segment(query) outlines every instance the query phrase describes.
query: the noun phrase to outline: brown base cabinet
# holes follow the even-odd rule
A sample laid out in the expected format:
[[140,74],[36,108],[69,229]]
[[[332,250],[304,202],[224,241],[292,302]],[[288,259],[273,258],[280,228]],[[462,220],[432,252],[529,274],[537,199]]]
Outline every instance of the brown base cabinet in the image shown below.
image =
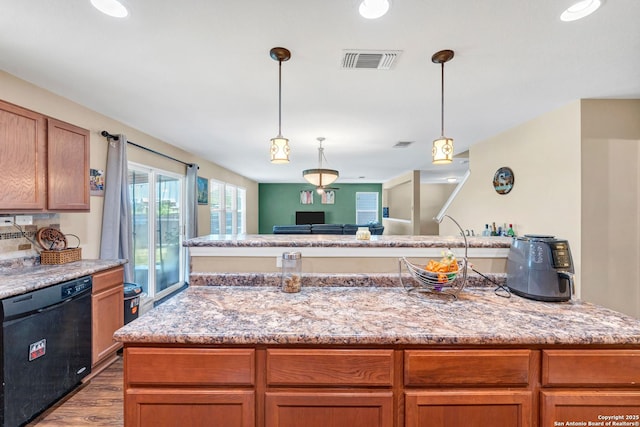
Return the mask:
[[483,390],[451,390],[453,391],[407,392],[405,399],[405,427],[483,427],[487,426],[496,427],[531,427],[533,415],[532,406],[533,401],[531,392],[511,390],[507,391]]
[[126,425],[210,427],[255,427],[255,418],[254,411],[255,403],[254,392],[250,390],[224,390],[142,389],[127,393],[127,406],[125,412]]
[[640,349],[610,349],[585,347],[580,349],[438,348],[314,348],[269,348],[261,346],[239,348],[189,347],[125,344],[125,427],[168,425],[247,427],[477,427],[640,426]]
[[92,298],[92,376],[114,360],[117,351],[123,345],[113,339],[113,333],[124,325],[124,292],[123,288],[124,280],[124,270],[122,266],[112,269],[93,274]]
[[265,427],[272,427],[372,427],[394,427],[393,392],[335,392],[331,393],[321,392],[267,392],[265,399]]

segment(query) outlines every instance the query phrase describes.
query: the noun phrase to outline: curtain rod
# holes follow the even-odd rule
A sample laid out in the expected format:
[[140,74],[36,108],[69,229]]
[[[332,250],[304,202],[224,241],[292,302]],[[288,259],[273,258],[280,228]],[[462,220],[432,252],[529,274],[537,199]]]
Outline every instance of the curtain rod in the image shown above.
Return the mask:
[[[127,141],[127,143],[134,146],[147,151],[174,161],[181,163],[186,166],[193,166],[193,163],[188,163],[175,158],[165,154],[143,146],[137,144],[131,141]],[[117,135],[113,135],[108,132],[103,130],[100,135],[109,139],[119,140],[119,137]]]

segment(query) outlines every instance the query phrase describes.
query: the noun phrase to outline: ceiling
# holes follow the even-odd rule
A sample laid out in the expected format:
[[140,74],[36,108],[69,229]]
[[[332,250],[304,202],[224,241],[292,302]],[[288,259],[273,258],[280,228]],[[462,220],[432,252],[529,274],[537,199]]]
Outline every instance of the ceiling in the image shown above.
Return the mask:
[[[131,14],[123,20],[104,16],[85,0],[0,0],[0,69],[259,182],[304,182],[300,171],[318,166],[318,137],[324,137],[325,167],[340,170],[338,183],[383,182],[411,170],[422,170],[423,180],[433,182],[461,174],[469,165],[460,159],[447,166],[431,165],[431,142],[440,135],[440,66],[431,62],[431,56],[442,48],[455,50],[455,57],[445,65],[445,134],[454,139],[456,155],[465,152],[471,145],[579,98],[640,98],[640,0],[607,0],[596,13],[580,21],[563,23],[558,16],[573,0],[392,0],[390,11],[379,20],[366,20],[358,15],[359,0],[123,0]],[[271,47],[288,47],[293,57],[282,65],[282,134],[290,140],[291,162],[284,166],[269,163],[269,140],[278,134],[278,63],[269,57]],[[343,50],[390,50],[401,51],[391,70],[341,69]],[[414,142],[406,148],[393,148],[400,141]]]

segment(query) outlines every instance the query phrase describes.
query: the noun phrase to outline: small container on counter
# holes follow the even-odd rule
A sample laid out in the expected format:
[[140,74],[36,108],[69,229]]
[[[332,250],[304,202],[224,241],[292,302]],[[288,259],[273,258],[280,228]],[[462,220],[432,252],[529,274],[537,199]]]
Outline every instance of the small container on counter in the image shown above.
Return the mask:
[[371,233],[368,227],[359,227],[356,232],[356,239],[359,240],[370,240],[371,236]]
[[291,293],[299,292],[301,290],[302,282],[302,256],[300,252],[285,252],[282,256],[281,290],[284,292]]

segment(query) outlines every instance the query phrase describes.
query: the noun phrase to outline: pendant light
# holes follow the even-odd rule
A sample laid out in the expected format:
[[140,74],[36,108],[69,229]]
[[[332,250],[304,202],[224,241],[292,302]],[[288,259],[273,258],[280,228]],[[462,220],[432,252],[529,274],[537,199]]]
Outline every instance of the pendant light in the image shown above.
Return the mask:
[[322,142],[326,139],[323,137],[318,137],[319,145],[318,153],[319,167],[316,169],[308,169],[303,171],[303,177],[311,184],[321,189],[331,184],[337,180],[339,176],[339,172],[336,170],[322,168],[322,161],[324,156]]
[[444,136],[444,64],[449,61],[454,57],[454,52],[451,50],[443,50],[435,53],[432,57],[432,62],[434,63],[441,64],[441,136],[437,139],[433,141],[432,156],[432,164],[448,164],[452,162],[454,149],[453,144],[453,139]]
[[290,148],[287,139],[282,136],[281,129],[281,72],[282,62],[290,59],[291,55],[290,51],[288,49],[281,47],[275,47],[270,50],[270,57],[279,62],[279,84],[278,107],[279,110],[278,115],[278,135],[274,138],[271,139],[270,154],[271,152],[271,163],[280,164],[289,163]]

